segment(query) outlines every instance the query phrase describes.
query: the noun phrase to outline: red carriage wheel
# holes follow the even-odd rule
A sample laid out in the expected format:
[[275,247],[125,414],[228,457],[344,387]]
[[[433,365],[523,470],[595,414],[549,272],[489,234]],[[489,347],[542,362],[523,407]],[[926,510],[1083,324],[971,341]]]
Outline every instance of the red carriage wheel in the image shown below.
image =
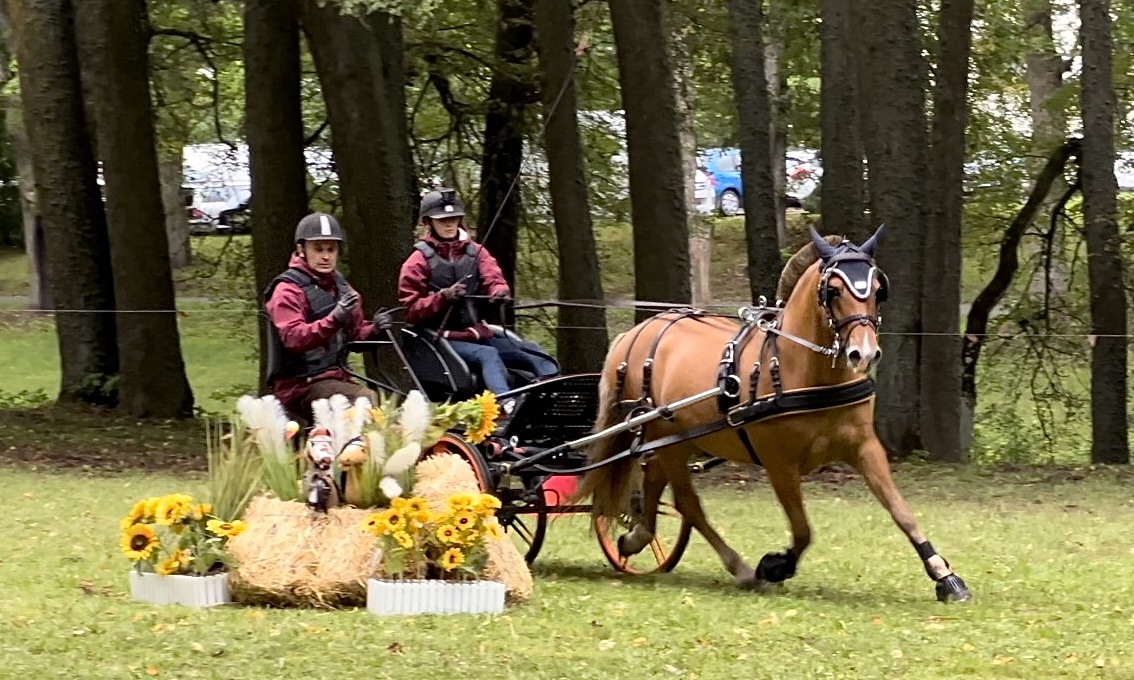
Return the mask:
[[[548,522],[547,508],[542,498],[536,504],[518,505],[506,505],[496,512],[501,525],[512,539],[517,548],[529,565],[533,562],[541,549],[545,538]],[[467,462],[472,469],[481,492],[496,495],[492,475],[484,455],[474,446],[456,434],[449,433],[442,436],[437,443],[423,451],[419,460],[437,455],[450,454],[458,456]]]
[[620,555],[617,544],[618,538],[633,528],[634,520],[628,514],[618,518],[594,517],[592,523],[600,546],[609,563],[616,569],[624,573],[638,575],[652,573],[668,572],[675,568],[681,559],[690,539],[692,527],[677,510],[672,501],[672,490],[667,486],[659,503],[656,530],[653,540],[638,554],[627,557]]

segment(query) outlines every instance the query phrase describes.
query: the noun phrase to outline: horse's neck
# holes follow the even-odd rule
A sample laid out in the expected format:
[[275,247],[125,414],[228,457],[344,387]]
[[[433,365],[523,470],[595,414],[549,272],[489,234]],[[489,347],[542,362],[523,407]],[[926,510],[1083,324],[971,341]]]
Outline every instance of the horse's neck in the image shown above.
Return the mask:
[[[782,336],[776,342],[781,369],[786,389],[803,387],[840,384],[854,379],[854,373],[846,364],[845,359],[841,353],[833,359]],[[785,332],[824,348],[832,348],[836,335],[829,325],[826,317],[813,298],[801,298],[793,295],[780,318],[780,328]],[[802,280],[797,288],[804,288]],[[803,289],[812,290],[814,285]]]

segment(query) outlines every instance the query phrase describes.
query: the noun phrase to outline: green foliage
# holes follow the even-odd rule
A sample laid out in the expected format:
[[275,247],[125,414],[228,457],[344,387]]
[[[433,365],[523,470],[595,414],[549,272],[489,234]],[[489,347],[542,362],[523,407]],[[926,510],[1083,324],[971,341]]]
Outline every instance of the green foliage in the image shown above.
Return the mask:
[[40,407],[50,402],[51,398],[44,389],[26,389],[13,392],[0,390],[0,408],[7,409],[27,409]]

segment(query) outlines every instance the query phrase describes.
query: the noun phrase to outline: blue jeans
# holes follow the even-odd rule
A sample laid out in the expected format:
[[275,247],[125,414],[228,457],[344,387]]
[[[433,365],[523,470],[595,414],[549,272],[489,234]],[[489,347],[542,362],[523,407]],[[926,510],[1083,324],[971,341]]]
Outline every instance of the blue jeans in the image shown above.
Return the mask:
[[479,373],[487,389],[498,395],[510,390],[507,378],[507,367],[533,372],[539,378],[551,377],[559,373],[557,366],[552,362],[531,352],[544,353],[536,343],[522,340],[516,341],[497,334],[480,342],[449,341],[455,352],[469,365],[471,370]]

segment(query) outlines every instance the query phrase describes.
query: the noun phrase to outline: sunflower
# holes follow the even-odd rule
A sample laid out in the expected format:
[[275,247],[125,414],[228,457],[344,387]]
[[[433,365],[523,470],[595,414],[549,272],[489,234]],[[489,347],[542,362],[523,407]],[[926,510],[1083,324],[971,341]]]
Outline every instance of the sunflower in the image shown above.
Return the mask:
[[484,533],[487,538],[491,540],[500,540],[503,536],[503,531],[500,525],[494,521],[490,523],[486,522],[484,528]]
[[457,513],[456,514],[453,520],[454,524],[461,530],[464,531],[471,530],[476,524],[477,517],[475,513],[470,510],[464,510]]
[[419,497],[413,497],[405,500],[405,511],[408,513],[419,513],[423,511],[428,511],[428,506],[425,500]]
[[490,494],[481,493],[478,497],[474,506],[476,511],[483,516],[489,515],[501,507],[501,502],[497,497]]
[[471,443],[476,444],[485,440],[495,429],[500,410],[493,393],[486,390],[474,400],[480,411],[476,424],[467,431],[467,440]]
[[154,550],[160,545],[160,541],[151,527],[145,524],[136,524],[126,529],[120,540],[120,547],[127,558],[134,560],[148,560]]
[[399,512],[407,514],[411,512],[409,508],[409,501],[399,496],[400,497],[395,497],[390,500],[390,508]]
[[436,534],[443,544],[451,544],[459,542],[460,536],[458,529],[451,525],[446,524],[438,527],[436,530]]
[[140,500],[135,504],[127,514],[120,522],[120,526],[123,531],[133,525],[151,519],[151,515],[148,512],[149,505],[147,500]]
[[170,575],[178,573],[183,568],[187,568],[192,557],[192,553],[188,550],[182,550],[173,554],[155,566],[155,572],[161,575]]
[[462,565],[465,560],[464,554],[457,548],[451,548],[442,555],[440,560],[441,566],[445,571],[451,571]]
[[208,503],[200,503],[193,506],[191,514],[193,520],[199,521],[204,519],[212,514],[213,510],[212,504]]
[[413,526],[416,528],[420,528],[436,520],[436,517],[427,508],[414,513],[407,513],[407,519],[412,522]]
[[400,530],[393,533],[393,538],[395,542],[403,548],[408,549],[412,548],[414,545],[413,539],[406,531]]
[[382,512],[371,515],[367,521],[369,530],[377,536],[388,534],[406,529],[406,516],[401,512],[392,508],[390,508]]
[[238,535],[246,529],[245,523],[239,519],[232,522],[224,522],[218,519],[208,520],[206,526],[208,531],[216,536],[223,537],[233,537]]
[[477,495],[472,493],[460,492],[448,497],[447,502],[449,509],[453,512],[459,512],[473,508],[475,506]]
[[182,494],[172,494],[159,500],[155,513],[155,520],[158,525],[170,526],[179,522],[192,512],[192,497]]

